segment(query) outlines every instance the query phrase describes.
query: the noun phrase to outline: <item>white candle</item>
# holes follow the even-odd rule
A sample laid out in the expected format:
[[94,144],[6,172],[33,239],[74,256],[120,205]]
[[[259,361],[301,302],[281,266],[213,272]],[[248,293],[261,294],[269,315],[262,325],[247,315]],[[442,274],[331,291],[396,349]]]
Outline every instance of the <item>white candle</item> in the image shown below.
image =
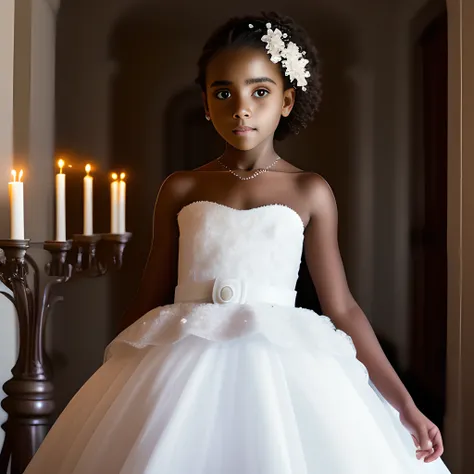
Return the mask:
[[112,176],[113,181],[111,183],[110,193],[111,205],[111,233],[115,234],[119,233],[119,182],[117,181],[118,177],[116,173],[113,173]]
[[87,174],[84,178],[84,205],[83,214],[84,218],[83,227],[83,231],[84,235],[93,235],[93,178],[89,174],[91,170],[91,165],[87,164],[85,168]]
[[60,170],[58,174],[56,174],[56,241],[66,241],[66,193],[65,189],[66,179],[66,175],[62,171],[65,162],[61,158],[58,163]]
[[8,183],[9,196],[10,200],[10,239],[24,239],[24,206],[23,185],[21,181],[23,173],[21,169],[17,182],[17,174],[15,170],[12,170],[12,174],[13,180]]
[[119,220],[118,233],[122,234],[126,232],[126,190],[125,173],[121,173],[120,177],[119,186]]

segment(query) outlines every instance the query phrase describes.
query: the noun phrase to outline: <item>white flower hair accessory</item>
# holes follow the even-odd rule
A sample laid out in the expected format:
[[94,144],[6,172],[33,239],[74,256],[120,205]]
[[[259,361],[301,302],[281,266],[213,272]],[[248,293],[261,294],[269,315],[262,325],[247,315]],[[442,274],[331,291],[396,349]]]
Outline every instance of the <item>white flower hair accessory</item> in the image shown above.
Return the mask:
[[[267,34],[262,36],[261,40],[266,43],[266,49],[273,63],[281,62],[286,74],[284,75],[289,76],[290,82],[296,81],[296,85],[306,91],[307,82],[306,78],[310,77],[310,72],[305,68],[309,61],[304,58],[306,52],[301,50],[294,42],[288,40],[288,35],[277,28],[273,29],[271,23],[266,23]],[[253,24],[248,26],[253,29]],[[286,44],[284,40],[287,40]]]

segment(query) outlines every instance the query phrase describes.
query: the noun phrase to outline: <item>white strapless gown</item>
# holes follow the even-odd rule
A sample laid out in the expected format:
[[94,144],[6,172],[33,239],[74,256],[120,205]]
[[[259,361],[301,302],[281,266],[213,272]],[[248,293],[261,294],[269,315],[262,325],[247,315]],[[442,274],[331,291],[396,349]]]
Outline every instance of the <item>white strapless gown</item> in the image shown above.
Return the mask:
[[77,393],[55,424],[27,469],[26,474],[407,474],[427,473],[442,474],[449,472],[441,460],[426,464],[416,459],[412,438],[399,421],[398,413],[387,403],[370,382],[366,369],[358,360],[350,337],[335,328],[329,319],[310,310],[294,307],[294,290],[301,260],[304,228],[298,213],[288,207],[275,204],[242,211],[207,201],[199,201],[186,206],[177,214],[180,231],[179,278],[175,303],[153,309],[117,337],[107,348],[104,364]]

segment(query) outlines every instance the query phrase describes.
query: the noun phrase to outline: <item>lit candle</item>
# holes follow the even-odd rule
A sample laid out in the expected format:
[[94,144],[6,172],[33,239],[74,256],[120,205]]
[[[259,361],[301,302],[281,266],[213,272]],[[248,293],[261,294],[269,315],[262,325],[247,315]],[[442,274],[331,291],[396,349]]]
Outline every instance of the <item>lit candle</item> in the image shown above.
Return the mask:
[[65,193],[66,176],[63,172],[64,160],[60,159],[58,162],[59,170],[60,170],[58,174],[56,174],[56,241],[66,241],[66,191]]
[[24,239],[24,207],[23,184],[21,181],[23,174],[23,170],[21,170],[17,179],[17,174],[16,170],[12,170],[12,181],[8,183],[10,203],[10,239]]
[[118,177],[117,173],[112,173],[112,179],[110,191],[111,207],[111,233],[115,234],[119,233],[119,182],[117,181]]
[[87,164],[85,168],[87,174],[84,178],[84,210],[83,208],[84,216],[84,226],[83,231],[84,235],[93,235],[93,177],[89,175],[91,169],[91,165]]
[[126,190],[125,173],[121,173],[120,177],[119,186],[119,201],[118,199],[119,204],[118,208],[119,210],[119,220],[118,233],[122,234],[126,232]]

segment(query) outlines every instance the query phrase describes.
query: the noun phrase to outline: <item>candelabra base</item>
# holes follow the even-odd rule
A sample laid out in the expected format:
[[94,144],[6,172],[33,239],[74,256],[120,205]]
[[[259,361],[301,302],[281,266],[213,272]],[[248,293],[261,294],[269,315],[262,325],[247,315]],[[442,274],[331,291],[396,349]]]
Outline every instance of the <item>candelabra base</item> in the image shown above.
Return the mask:
[[[45,241],[43,246],[51,255],[51,261],[46,264],[45,269],[47,281],[40,292],[40,271],[35,261],[27,252],[30,244],[30,240],[0,240],[0,280],[10,289],[12,293],[2,292],[15,305],[19,323],[19,353],[17,361],[12,370],[12,378],[4,384],[4,390],[7,396],[1,403],[9,418],[2,427],[5,432],[5,439],[0,456],[0,474],[6,473],[10,463],[11,474],[21,474],[25,469],[46,435],[53,421],[54,407],[54,387],[44,347],[44,334],[45,322],[55,303],[63,299],[52,292],[55,285],[66,282],[77,274],[88,276],[103,276],[109,269],[120,269],[125,244],[131,239],[131,234],[75,235],[71,241]],[[28,286],[27,275],[33,270],[33,287]]]

